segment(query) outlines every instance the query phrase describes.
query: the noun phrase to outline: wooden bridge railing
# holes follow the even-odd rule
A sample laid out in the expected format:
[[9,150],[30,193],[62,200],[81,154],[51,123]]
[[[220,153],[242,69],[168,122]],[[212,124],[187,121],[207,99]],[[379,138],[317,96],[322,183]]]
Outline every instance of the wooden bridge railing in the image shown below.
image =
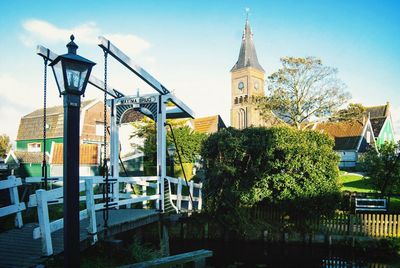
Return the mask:
[[10,176],[5,180],[1,180],[0,183],[0,190],[4,190],[8,188],[10,197],[11,204],[7,206],[3,207],[0,208],[0,217],[6,216],[12,214],[16,213],[15,222],[15,226],[19,228],[23,227],[23,222],[22,218],[21,211],[25,210],[26,208],[24,203],[19,201],[18,186],[22,185],[21,178],[17,178],[14,176]]
[[[63,188],[61,187],[46,191],[41,189],[37,190],[35,194],[29,196],[28,207],[37,207],[39,226],[33,230],[33,239],[41,238],[42,242],[42,254],[48,256],[53,254],[53,249],[51,237],[51,233],[63,228],[63,218],[52,221],[50,222],[48,205],[59,204],[63,202]],[[111,183],[119,183],[132,184],[140,186],[141,190],[139,194],[134,194],[131,192],[113,193],[111,205],[109,202],[109,208],[118,208],[122,206],[130,207],[133,203],[141,203],[144,209],[148,208],[148,202],[154,200],[157,205],[162,197],[158,192],[160,179],[157,177],[110,177]],[[80,211],[80,220],[89,219],[88,233],[92,235],[92,239],[91,243],[96,243],[97,239],[97,234],[96,211],[105,209],[105,203],[100,203],[95,201],[103,199],[103,194],[95,194],[94,187],[104,182],[104,178],[100,176],[94,176],[92,177],[81,177],[80,184],[80,192],[85,192],[85,195],[80,196],[80,201],[85,201],[86,205],[84,210]],[[182,190],[184,179],[167,177],[168,183],[177,185],[177,193],[172,195],[171,187],[169,187],[170,192],[170,202],[173,203],[178,214],[182,209],[182,202],[188,202],[187,209],[192,211],[192,205],[190,197],[183,195]],[[202,184],[191,182],[189,184],[189,192],[193,195],[196,190],[198,197],[193,197],[193,201],[197,203],[197,209],[201,211],[202,201],[201,192]],[[30,183],[42,182],[42,178],[38,177],[30,177],[25,180]],[[154,195],[147,195],[147,188],[152,188],[156,189]],[[62,178],[51,178],[52,182],[62,181]]]
[[[48,205],[63,203],[63,188],[61,187],[52,190],[46,191],[42,189],[35,191],[37,192],[29,197],[29,207],[37,207],[39,223],[39,227],[35,228],[33,232],[33,238],[36,239],[41,238],[42,242],[42,255],[49,256],[53,254],[53,249],[51,237],[51,233],[52,233],[63,228],[63,218],[50,222],[49,215]],[[95,203],[95,199],[103,199],[102,195],[94,195],[94,187],[96,184],[103,183],[103,177],[85,177],[80,183],[80,192],[84,191],[86,195],[80,197],[80,201],[86,201],[86,208],[80,212],[80,220],[89,218],[88,234],[92,234],[92,239],[91,243],[95,243],[97,240],[97,225],[95,212],[105,208],[105,203]],[[150,196],[144,195],[139,196],[128,193],[120,193],[117,200],[113,200],[111,208],[130,205],[136,203],[141,203],[153,200],[157,200],[161,197],[158,193]],[[147,187],[156,187],[156,183],[147,182],[145,178],[126,178],[116,178],[115,183],[131,183],[141,185]],[[148,180],[153,181],[152,177]],[[30,182],[34,181],[30,178]]]
[[[190,197],[189,195],[185,196],[183,194],[183,187],[187,187],[185,179],[180,178],[166,177],[170,185],[169,190],[170,188],[170,194],[171,202],[174,207],[177,211],[177,213],[183,210],[184,207],[189,211],[193,210],[193,206],[196,205],[195,209],[200,211],[202,207],[202,183],[194,183],[192,180],[188,182]],[[187,206],[181,206],[183,202],[187,202]],[[178,187],[175,188],[170,186],[174,184]]]

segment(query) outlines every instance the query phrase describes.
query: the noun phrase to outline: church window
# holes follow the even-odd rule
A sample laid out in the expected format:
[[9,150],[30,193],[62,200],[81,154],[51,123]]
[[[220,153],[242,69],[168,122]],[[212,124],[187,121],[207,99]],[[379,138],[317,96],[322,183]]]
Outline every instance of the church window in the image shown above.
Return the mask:
[[236,96],[234,103],[237,104],[238,104],[238,98]]
[[242,103],[243,102],[243,98],[244,97],[240,96],[239,101],[239,103]]

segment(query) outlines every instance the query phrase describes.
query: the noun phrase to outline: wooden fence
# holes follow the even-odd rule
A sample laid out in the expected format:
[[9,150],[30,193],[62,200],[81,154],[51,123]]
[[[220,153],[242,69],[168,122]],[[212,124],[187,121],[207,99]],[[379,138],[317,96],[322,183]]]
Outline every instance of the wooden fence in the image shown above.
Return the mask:
[[362,236],[385,238],[400,237],[400,214],[382,214],[370,213],[356,214],[338,213],[333,217],[318,217],[311,219],[292,219],[288,216],[284,216],[279,210],[260,208],[255,208],[252,215],[257,219],[261,219],[272,222],[279,223],[283,225],[287,225],[291,223],[298,226],[302,225],[316,232],[331,235],[339,235]]
[[10,198],[11,204],[7,206],[3,207],[0,208],[0,217],[6,216],[12,214],[16,214],[15,222],[15,226],[19,228],[23,227],[23,223],[21,211],[25,210],[26,207],[24,203],[19,201],[18,186],[22,185],[21,178],[17,178],[14,176],[9,176],[7,180],[4,180],[0,181],[0,190],[8,189],[9,191]]

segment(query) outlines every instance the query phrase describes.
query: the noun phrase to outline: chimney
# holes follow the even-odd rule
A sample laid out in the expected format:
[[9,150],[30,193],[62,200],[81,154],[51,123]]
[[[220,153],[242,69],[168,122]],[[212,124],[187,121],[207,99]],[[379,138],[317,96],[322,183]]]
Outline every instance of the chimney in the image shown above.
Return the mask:
[[388,102],[386,102],[385,117],[388,117],[390,114],[390,103]]

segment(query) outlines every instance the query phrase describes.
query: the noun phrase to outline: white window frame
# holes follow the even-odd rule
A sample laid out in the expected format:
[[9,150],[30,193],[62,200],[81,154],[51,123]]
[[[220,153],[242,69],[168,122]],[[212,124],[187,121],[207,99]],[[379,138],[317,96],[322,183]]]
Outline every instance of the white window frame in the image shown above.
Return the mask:
[[31,142],[33,143],[28,143],[27,146],[27,151],[30,152],[41,152],[41,143],[39,142]]

